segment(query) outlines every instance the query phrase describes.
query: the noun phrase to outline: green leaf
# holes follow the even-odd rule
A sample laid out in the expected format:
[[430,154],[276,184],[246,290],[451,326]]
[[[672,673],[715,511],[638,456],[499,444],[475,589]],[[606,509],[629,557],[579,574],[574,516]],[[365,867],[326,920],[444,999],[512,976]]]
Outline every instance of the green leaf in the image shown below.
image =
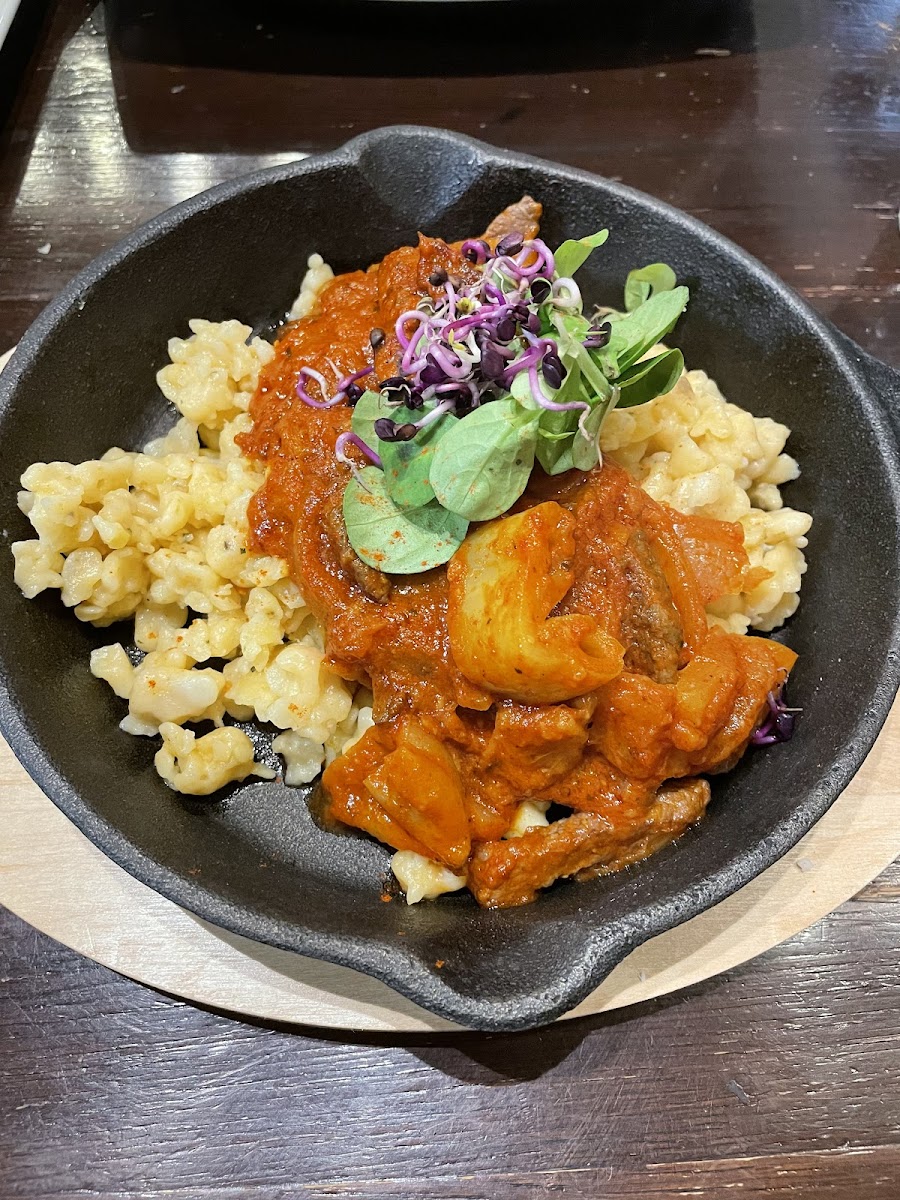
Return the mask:
[[[454,414],[447,413],[433,423],[425,427],[411,442],[393,442],[377,441],[377,449],[382,461],[387,489],[394,503],[402,509],[420,507],[433,499],[435,494],[429,479],[429,472],[437,444],[459,420]],[[402,406],[391,411],[392,418],[400,424],[419,420],[423,414]]]
[[366,390],[353,409],[351,420],[351,430],[360,437],[373,449],[377,449],[378,440],[374,431],[374,421],[379,418],[392,415],[390,407],[386,403],[380,393]]
[[541,465],[546,473],[551,476],[561,474],[574,469],[573,450],[576,435],[572,435],[566,443],[560,443],[555,454],[547,456],[548,462],[541,461]]
[[389,417],[399,423],[414,422],[421,418],[423,412],[387,403],[379,393],[367,391],[355,405],[351,419],[351,429],[380,455],[386,475],[386,484],[393,500],[401,508],[419,507],[433,499],[434,493],[427,479],[435,445],[458,419],[451,414],[447,414],[417,435],[413,441],[393,443],[380,440],[374,432],[374,423],[378,418]]
[[568,418],[570,428],[557,434],[540,437],[536,447],[536,458],[545,472],[552,476],[573,468],[572,449],[574,439],[577,435],[577,422],[580,414],[577,410],[572,412],[558,415]]
[[[537,413],[537,441],[534,454],[546,473],[553,475],[556,462],[569,446],[582,409],[557,410],[543,409],[539,411],[532,397],[527,374],[523,371],[513,380],[512,395],[526,408]],[[561,356],[567,367],[567,374],[559,390],[551,389],[541,375],[542,386],[546,396],[556,403],[563,404],[578,400],[586,400],[582,384],[581,369],[574,355],[568,352],[567,344],[560,340],[559,347]]]
[[607,415],[615,406],[616,392],[607,397],[598,401],[584,420],[584,427],[587,437],[582,432],[577,419],[581,414],[577,412],[573,435],[556,456],[551,470],[544,467],[548,474],[557,475],[572,469],[587,471],[596,466],[600,460],[598,439],[600,430]]
[[491,519],[506,511],[522,493],[527,485],[534,460],[539,410],[525,410],[510,396],[485,404],[458,422],[440,442],[433,456],[429,478],[437,499],[446,509],[468,519],[481,521]]
[[391,574],[412,574],[427,570],[447,562],[462,542],[469,526],[466,520],[443,508],[434,500],[418,508],[400,510],[388,495],[384,473],[373,466],[368,466],[348,482],[343,496],[343,514],[350,543],[359,557],[370,566]]
[[[608,397],[611,393],[611,387],[600,367],[581,342],[590,328],[589,322],[581,318],[574,318],[560,315],[555,318],[558,335],[558,344],[561,356],[570,373],[577,366],[579,373],[579,384],[583,386],[588,399]],[[580,394],[555,397],[558,401],[580,398]],[[567,380],[560,392],[566,390]],[[583,322],[583,327],[576,322]]]
[[[559,404],[582,400],[589,404],[599,402],[605,411],[605,403],[613,393],[610,385],[581,343],[589,328],[589,322],[584,318],[558,314],[554,317],[560,355],[567,369],[567,374],[561,388],[550,396]],[[577,440],[589,445],[578,432],[578,422],[584,409],[561,411],[546,410],[540,415],[536,457],[544,471],[551,476],[574,468],[574,445]]]
[[603,229],[596,234],[578,239],[570,239],[562,243],[554,255],[556,274],[560,277],[571,277],[581,267],[591,254],[593,250],[601,246],[607,241],[609,234],[608,229]]
[[552,318],[558,332],[567,340],[574,340],[581,342],[588,334],[591,328],[590,321],[581,314],[565,314],[556,312]]
[[[555,476],[574,469],[588,470],[598,462],[595,444],[595,440],[589,441],[584,438],[578,428],[578,419],[581,413],[577,411],[573,414],[572,430],[565,441],[538,444],[538,458],[547,475]],[[594,424],[598,418],[602,421],[602,404],[588,416],[586,423]]]
[[578,470],[587,471],[596,466],[600,459],[598,444],[598,437],[600,428],[610,406],[605,402],[600,402],[585,419],[584,426],[587,438],[579,430],[572,443],[571,452],[573,466]]
[[[538,427],[538,439],[536,447],[536,457],[544,471],[550,475],[557,473],[556,465],[571,446],[572,439],[577,429],[578,420],[583,410],[576,409],[563,411],[545,410],[541,415]],[[570,371],[558,395],[562,395],[565,390],[572,386],[571,397],[578,391],[577,384],[580,377],[580,371],[576,364]],[[570,384],[574,378],[575,385]]]
[[660,292],[674,290],[677,280],[674,271],[665,263],[654,263],[639,269],[632,270],[627,276],[624,294],[626,311],[632,312],[651,296]]
[[575,419],[568,422],[569,428],[556,431],[541,430],[539,427],[539,436],[538,447],[543,443],[549,443],[562,442],[571,437],[574,431],[571,426],[577,423],[577,419],[582,409],[575,411]]
[[607,400],[612,393],[612,388],[608,380],[589,351],[581,344],[577,342],[575,352],[578,364],[581,369],[583,379],[591,394],[591,399]]
[[[561,347],[561,357],[568,371],[560,389],[556,393],[551,393],[553,401],[560,404],[568,404],[576,401],[589,402],[593,398],[590,386],[583,378],[582,367],[577,353],[578,349],[584,349],[576,342],[576,353],[571,354]],[[546,419],[542,418],[541,424],[545,429],[553,427],[549,419],[552,414],[547,413]]]
[[632,311],[649,298],[652,290],[650,284],[644,281],[631,281],[630,276],[626,283],[624,303],[626,311]]
[[[540,415],[538,428],[539,438],[543,440],[558,440],[570,434],[575,428],[581,409],[572,410],[544,410]],[[555,403],[566,404],[576,401],[586,401],[582,382],[581,369],[574,356],[570,357],[561,346],[561,356],[567,368],[567,373],[560,389],[554,393],[550,392],[551,396]]]
[[513,398],[522,408],[535,412],[539,409],[537,402],[533,399],[528,371],[522,370],[513,379],[510,390],[510,394]]
[[643,404],[670,391],[680,378],[684,368],[683,356],[681,350],[673,349],[645,361],[640,362],[623,373],[616,383],[621,392],[617,407],[626,408]]
[[635,363],[673,328],[687,304],[689,297],[688,289],[682,286],[652,296],[632,312],[612,324],[610,341],[606,347],[593,356],[597,362],[615,362],[618,375]]
[[[564,403],[582,399],[581,371],[573,355],[570,363],[564,354],[560,344],[560,355],[566,365],[567,373],[560,389],[553,389],[545,379],[542,371],[538,370],[538,377],[544,397],[557,403]],[[537,414],[541,426],[546,427],[546,418],[554,410],[548,410],[539,405],[533,396],[528,371],[522,371],[517,374],[512,383],[510,394],[522,407],[533,415]]]

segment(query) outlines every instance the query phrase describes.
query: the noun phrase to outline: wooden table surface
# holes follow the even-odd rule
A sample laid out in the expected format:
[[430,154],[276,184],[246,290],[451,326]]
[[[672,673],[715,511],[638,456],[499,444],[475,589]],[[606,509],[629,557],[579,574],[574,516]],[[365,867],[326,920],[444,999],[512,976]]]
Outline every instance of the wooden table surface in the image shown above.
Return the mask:
[[[738,971],[657,1003],[524,1035],[349,1040],[240,1021],[146,990],[60,947],[7,913],[0,914],[0,1198],[81,1197],[210,1200],[352,1197],[481,1200],[701,1196],[900,1197],[900,870],[896,868],[818,926]],[[439,124],[623,179],[701,217],[761,258],[866,349],[900,366],[900,6],[896,0],[734,0],[613,5],[441,5],[228,3],[117,0],[104,10],[75,0],[25,0],[0,63],[0,347],[11,344],[78,268],[140,221],[207,186],[255,167],[334,145],[371,126],[400,121]]]

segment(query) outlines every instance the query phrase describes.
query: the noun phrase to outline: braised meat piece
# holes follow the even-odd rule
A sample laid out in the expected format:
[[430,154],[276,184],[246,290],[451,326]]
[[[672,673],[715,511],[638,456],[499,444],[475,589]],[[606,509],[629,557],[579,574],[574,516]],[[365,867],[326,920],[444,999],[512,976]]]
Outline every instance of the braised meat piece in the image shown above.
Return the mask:
[[707,781],[697,779],[661,788],[644,806],[633,805],[627,823],[601,813],[578,813],[508,840],[483,844],[476,849],[469,868],[469,885],[481,905],[494,909],[530,903],[539,891],[562,877],[612,872],[643,858],[675,838],[700,818],[709,800],[710,790]]
[[371,567],[360,559],[353,550],[348,538],[341,510],[336,504],[323,509],[322,523],[342,569],[347,572],[367,597],[379,604],[386,604],[390,598],[392,589],[391,579],[387,574]]
[[522,199],[503,210],[489,225],[483,236],[488,242],[493,243],[510,233],[518,233],[528,240],[538,235],[542,213],[542,205],[526,194]]

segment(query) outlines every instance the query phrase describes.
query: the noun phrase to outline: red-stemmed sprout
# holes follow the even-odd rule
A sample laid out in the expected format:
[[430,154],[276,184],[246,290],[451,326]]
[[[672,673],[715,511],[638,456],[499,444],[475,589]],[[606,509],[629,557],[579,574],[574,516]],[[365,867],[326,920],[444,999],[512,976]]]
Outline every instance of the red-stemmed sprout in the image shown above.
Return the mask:
[[367,458],[371,464],[382,470],[383,465],[380,456],[357,434],[347,430],[339,435],[335,444],[335,456],[339,462],[349,467],[357,481],[368,491],[363,480],[361,479],[359,469],[353,459],[348,456],[346,451],[349,446],[353,446]]
[[581,312],[583,303],[580,290],[575,280],[569,277],[565,277],[554,280],[551,286],[551,293],[550,302],[557,308],[563,311],[576,312]]
[[[376,385],[387,405],[425,410],[416,421],[398,422],[387,416],[376,421],[375,432],[382,441],[407,441],[448,412],[460,417],[510,390],[520,372],[526,375],[533,404],[549,411],[580,410],[579,429],[588,438],[583,422],[592,409],[583,399],[560,403],[548,397],[545,388],[558,392],[567,374],[554,339],[543,336],[541,312],[581,313],[582,296],[572,278],[555,278],[554,254],[540,238],[528,239],[516,231],[501,237],[493,249],[484,239],[469,239],[461,245],[463,258],[482,269],[476,281],[465,286],[440,267],[428,279],[438,295],[427,295],[416,308],[401,313],[393,328],[399,345],[398,374]],[[358,381],[373,373],[371,366],[339,380],[333,396],[322,373],[304,365],[296,387],[300,400],[317,409],[331,408],[344,401],[354,404],[363,393]],[[339,459],[355,469],[345,452],[352,444],[374,463],[378,456],[356,436],[340,435],[336,449]],[[590,333],[584,344],[591,350],[609,338],[608,325]],[[310,394],[309,381],[318,385],[319,397]]]
[[789,741],[794,732],[797,716],[802,709],[788,707],[785,703],[786,680],[767,694],[767,712],[763,721],[751,735],[750,742],[756,746],[767,746]]
[[[373,373],[374,367],[367,367],[339,379],[337,383],[337,390],[333,396],[328,396],[328,383],[320,372],[312,368],[305,366],[300,368],[300,377],[296,386],[297,395],[308,406],[318,409],[330,409],[345,401],[355,404],[362,394],[363,389],[359,387],[358,381]],[[305,386],[306,379],[313,379],[318,385],[322,399],[318,400],[311,396]]]
[[443,400],[417,420],[413,422],[398,423],[391,418],[385,417],[377,419],[374,423],[374,429],[380,440],[388,442],[410,441],[422,430],[432,424],[454,408],[456,404],[456,387],[453,387],[454,396]]

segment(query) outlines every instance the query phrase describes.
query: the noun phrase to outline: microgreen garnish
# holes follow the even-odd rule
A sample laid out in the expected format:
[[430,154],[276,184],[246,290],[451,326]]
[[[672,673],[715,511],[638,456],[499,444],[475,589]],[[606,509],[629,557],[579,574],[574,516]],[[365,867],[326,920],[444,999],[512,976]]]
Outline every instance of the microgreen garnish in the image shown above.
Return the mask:
[[436,498],[442,506],[470,520],[484,521],[500,515],[514,503],[525,489],[532,470],[538,433],[538,424],[533,413],[521,407],[512,396],[506,396],[479,408],[457,424],[436,448],[429,474]]
[[349,431],[339,435],[335,445],[335,452],[337,460],[355,469],[352,460],[347,457],[346,450],[347,446],[352,445],[363,454],[375,467],[382,468],[382,460],[377,453],[356,434]]
[[603,245],[608,239],[609,231],[605,229],[593,235],[577,239],[571,239],[562,243],[555,255],[556,263],[556,268],[560,276],[569,276],[574,274],[584,263],[595,249]]
[[343,494],[343,514],[352,545],[358,556],[371,567],[398,574],[413,574],[442,564],[450,559],[465,537],[469,521],[442,507],[435,499],[415,508],[401,509],[388,492],[388,474],[369,465],[351,479]]
[[[367,367],[348,376],[338,379],[336,391],[333,396],[328,396],[328,383],[320,372],[305,366],[300,368],[300,377],[295,388],[299,398],[311,407],[323,409],[331,408],[344,401],[354,405],[362,395],[362,390],[358,385],[358,380],[364,378],[372,373],[373,367]],[[320,391],[320,398],[316,399],[308,393],[308,380],[315,381]]]
[[[481,270],[475,283],[465,286],[440,267],[428,279],[435,292],[398,317],[394,331],[399,347],[397,374],[364,391],[358,382],[373,371],[372,367],[337,380],[333,396],[322,373],[302,366],[297,386],[299,399],[318,409],[344,402],[353,407],[352,431],[338,438],[337,455],[353,472],[344,495],[344,516],[350,542],[363,561],[390,573],[412,573],[445,563],[463,539],[469,520],[484,521],[506,512],[524,492],[536,460],[547,474],[590,469],[600,461],[599,439],[602,422],[614,408],[643,404],[672,389],[684,370],[679,350],[669,350],[646,361],[645,356],[672,328],[688,303],[688,292],[665,264],[652,264],[628,274],[624,312],[585,316],[581,291],[573,275],[608,238],[608,231],[564,242],[554,254],[542,240],[510,231],[493,248],[481,238],[462,243],[462,256]],[[373,351],[385,345],[385,331],[375,328],[369,337]],[[361,466],[347,453],[352,448],[372,465]]]
[[667,265],[662,263],[653,263],[643,268],[632,270],[627,276],[624,295],[625,310],[632,312],[655,293],[674,290],[677,282],[674,271]]
[[793,736],[797,716],[802,710],[798,708],[791,708],[786,705],[786,680],[767,694],[767,711],[763,721],[750,737],[751,744],[758,746],[765,746],[786,742]]

